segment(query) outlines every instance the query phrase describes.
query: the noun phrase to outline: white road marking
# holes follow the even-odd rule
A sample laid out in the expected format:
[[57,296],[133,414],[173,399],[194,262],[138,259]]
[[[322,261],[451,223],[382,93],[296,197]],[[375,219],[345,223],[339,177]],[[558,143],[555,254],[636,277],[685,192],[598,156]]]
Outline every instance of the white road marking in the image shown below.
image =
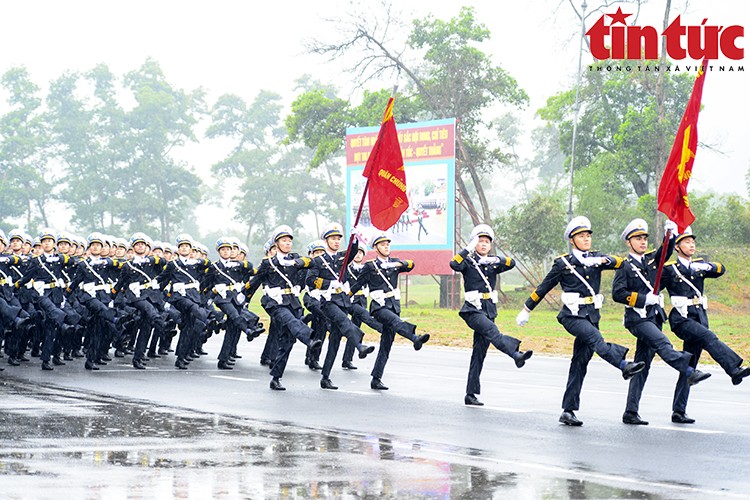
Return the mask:
[[529,409],[508,408],[502,407],[491,406],[483,405],[485,406],[464,405],[468,408],[480,410],[490,410],[502,412],[507,413],[534,413],[538,414],[542,411],[538,411]]
[[717,430],[709,430],[696,428],[692,427],[672,426],[648,426],[649,428],[673,431],[693,433],[700,434],[726,434],[726,432]]
[[238,377],[219,375],[209,375],[210,378],[214,378],[227,380],[242,381],[251,382],[255,382],[259,381],[259,379]]

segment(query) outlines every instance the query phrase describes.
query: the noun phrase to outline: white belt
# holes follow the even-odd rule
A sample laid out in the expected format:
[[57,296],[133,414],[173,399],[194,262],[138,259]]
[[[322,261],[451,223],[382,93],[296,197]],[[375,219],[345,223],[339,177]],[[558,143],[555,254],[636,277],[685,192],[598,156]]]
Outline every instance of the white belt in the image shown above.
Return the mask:
[[29,288],[33,287],[40,295],[44,295],[44,290],[54,289],[55,288],[64,287],[64,282],[61,278],[57,280],[49,283],[34,281]]
[[332,296],[337,294],[344,293],[348,294],[350,291],[350,287],[348,282],[341,285],[343,286],[333,288],[333,287],[327,290],[321,291],[321,296],[327,300],[331,300]]
[[266,286],[263,290],[265,295],[274,300],[281,305],[283,302],[283,295],[293,295],[299,297],[301,290],[300,286],[294,286],[291,288],[287,288],[275,287],[271,288]]
[[593,304],[596,309],[600,309],[602,307],[604,298],[602,294],[598,294],[591,296],[582,296],[578,293],[574,292],[563,292],[561,295],[561,299],[564,304],[574,315],[578,315],[578,312],[581,305],[588,305]]
[[193,289],[198,290],[200,284],[196,283],[188,283],[190,284],[182,283],[172,283],[172,290],[184,296],[189,289]]
[[106,284],[97,284],[93,282],[84,283],[80,286],[85,292],[94,297],[97,291],[110,291],[112,285]]
[[683,296],[671,296],[670,299],[672,305],[685,319],[688,315],[688,306],[702,306],[704,310],[708,310],[708,305],[707,296],[702,295],[690,298]]
[[385,299],[391,297],[400,302],[401,293],[400,295],[400,289],[397,288],[391,291],[387,292],[380,290],[370,290],[370,297],[381,306],[385,306]]
[[150,281],[142,284],[139,282],[134,282],[129,284],[128,287],[131,291],[136,297],[140,297],[141,291],[145,289],[153,288],[154,289],[158,289],[158,283],[155,279]]
[[497,290],[493,290],[490,292],[481,292],[477,290],[472,290],[470,291],[466,291],[464,295],[466,302],[472,305],[478,309],[481,309],[481,299],[492,300],[493,304],[498,302],[498,294]]

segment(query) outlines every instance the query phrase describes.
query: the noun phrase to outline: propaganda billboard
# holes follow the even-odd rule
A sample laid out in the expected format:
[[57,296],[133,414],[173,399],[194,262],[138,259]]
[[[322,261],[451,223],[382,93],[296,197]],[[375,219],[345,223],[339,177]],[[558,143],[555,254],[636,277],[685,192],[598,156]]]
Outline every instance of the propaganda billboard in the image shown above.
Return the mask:
[[[396,256],[416,260],[415,274],[452,274],[448,264],[453,255],[455,219],[455,119],[446,119],[397,125],[398,136],[404,163],[406,178],[406,190],[409,206],[401,218],[388,232],[392,239],[391,248]],[[346,132],[346,175],[347,227],[351,230],[367,180],[362,173],[379,131],[379,127],[349,128]],[[370,224],[367,200],[359,220],[358,229],[366,236],[379,231]]]

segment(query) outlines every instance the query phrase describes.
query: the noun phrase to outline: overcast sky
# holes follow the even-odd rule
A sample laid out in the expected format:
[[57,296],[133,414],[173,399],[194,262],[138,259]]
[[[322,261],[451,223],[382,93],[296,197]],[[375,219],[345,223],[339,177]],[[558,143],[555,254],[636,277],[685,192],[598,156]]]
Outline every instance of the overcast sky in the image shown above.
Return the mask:
[[[30,0],[4,3],[0,32],[0,73],[15,65],[27,66],[35,82],[44,85],[67,70],[86,70],[103,61],[119,76],[140,66],[148,56],[158,60],[169,82],[188,90],[201,86],[209,91],[209,102],[222,93],[233,92],[251,102],[260,89],[269,89],[292,101],[295,79],[305,73],[346,90],[352,88],[351,77],[335,67],[304,53],[303,40],[330,35],[331,26],[322,20],[356,9],[363,16],[373,15],[377,2],[305,1],[266,2],[214,0],[210,2],[180,1]],[[460,5],[474,5],[478,20],[489,27],[493,39],[484,49],[519,82],[529,95],[532,103],[522,115],[528,132],[539,123],[533,116],[549,96],[570,86],[576,79],[579,25],[567,0],[467,1],[411,0],[397,3],[405,11],[404,21],[430,14],[444,20],[457,15]],[[708,73],[699,125],[701,140],[719,145],[726,155],[698,149],[690,190],[746,194],[745,175],[750,165],[750,110],[748,66],[745,73]],[[684,0],[673,0],[673,17],[682,12],[684,24],[699,24],[706,17],[709,24],[750,26],[750,8],[745,0],[691,0],[686,11]],[[642,10],[637,24],[661,26],[665,0],[651,1]],[[219,160],[215,153],[191,155],[197,172],[206,174],[212,162]],[[625,13],[635,13],[634,6],[620,3]],[[744,65],[747,60],[738,62],[724,60],[725,64]],[[598,18],[598,14],[589,18],[588,27]],[[615,12],[616,5],[603,11]],[[584,61],[592,59],[585,52]]]

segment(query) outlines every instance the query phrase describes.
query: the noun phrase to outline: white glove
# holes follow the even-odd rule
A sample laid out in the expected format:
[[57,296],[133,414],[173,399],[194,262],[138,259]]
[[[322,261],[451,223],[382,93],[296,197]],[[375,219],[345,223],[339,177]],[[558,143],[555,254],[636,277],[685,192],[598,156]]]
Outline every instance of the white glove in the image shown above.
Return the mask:
[[666,220],[665,225],[664,223],[665,233],[666,235],[666,231],[671,231],[672,237],[676,237],[678,233],[678,228],[676,223],[670,220]]
[[170,309],[171,309],[171,304],[168,302],[167,301],[164,305],[164,310],[166,311]]
[[645,301],[646,306],[659,304],[659,296],[656,295],[652,293],[648,293],[646,296],[646,303]]
[[392,261],[390,262],[386,262],[381,264],[381,268],[386,269],[397,268],[401,266],[401,262]]
[[587,267],[598,266],[604,263],[606,258],[604,258],[600,256],[601,257],[586,257],[581,259],[581,263],[585,266]]
[[114,308],[114,301],[110,301],[108,305],[108,308]]
[[711,271],[712,269],[713,268],[711,264],[704,262],[694,262],[690,264],[691,268],[701,271]]
[[283,257],[278,259],[281,266],[289,267],[290,266],[294,266],[295,264],[295,259],[293,259],[283,258]]
[[330,283],[330,288],[339,288],[343,287],[343,285],[340,281],[336,280],[331,280]]
[[488,256],[484,257],[481,257],[478,261],[479,264],[486,265],[491,265],[499,263],[500,261],[499,257],[495,256]]
[[471,239],[465,248],[467,251],[472,252],[476,247],[479,241],[479,236],[475,236],[472,240]]
[[10,261],[9,257],[2,256],[4,257],[0,257],[0,263],[6,263]]
[[530,311],[525,308],[527,307],[524,307],[518,314],[516,318],[516,322],[518,326],[524,326],[529,321],[530,317]]

